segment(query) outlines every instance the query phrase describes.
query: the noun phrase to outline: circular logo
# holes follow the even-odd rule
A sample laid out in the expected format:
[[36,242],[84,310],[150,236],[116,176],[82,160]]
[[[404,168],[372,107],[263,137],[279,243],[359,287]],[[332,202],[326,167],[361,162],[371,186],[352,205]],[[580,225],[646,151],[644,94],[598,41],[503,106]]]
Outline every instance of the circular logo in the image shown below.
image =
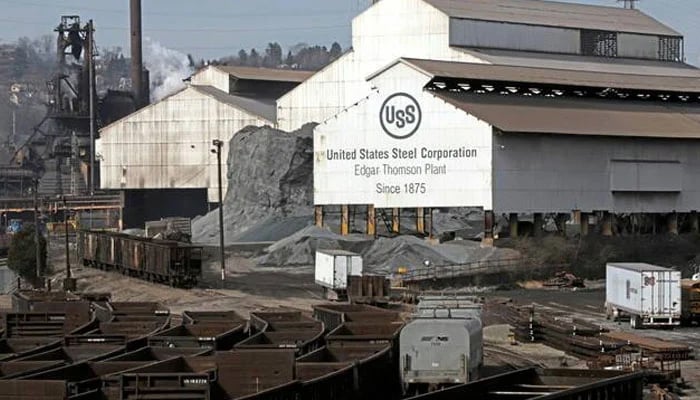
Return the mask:
[[405,93],[395,93],[388,97],[384,102],[380,110],[380,122],[383,130],[390,136],[396,139],[405,139],[413,135],[419,129],[422,118],[422,112],[417,100],[410,95]]

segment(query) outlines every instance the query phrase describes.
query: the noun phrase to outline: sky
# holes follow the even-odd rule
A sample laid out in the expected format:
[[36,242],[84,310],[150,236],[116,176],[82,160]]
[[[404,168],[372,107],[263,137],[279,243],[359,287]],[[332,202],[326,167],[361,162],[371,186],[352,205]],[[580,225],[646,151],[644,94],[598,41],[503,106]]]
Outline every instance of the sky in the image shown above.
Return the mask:
[[[196,58],[212,59],[237,53],[239,49],[264,48],[270,42],[278,42],[286,49],[299,43],[317,44],[329,46],[336,40],[344,49],[350,46],[350,25],[352,18],[368,7],[372,0],[143,0],[143,34],[166,47],[191,54]],[[129,0],[0,0],[3,11],[0,21],[1,42],[13,42],[20,36],[37,37],[47,34],[53,35],[53,28],[59,23],[61,15],[79,15],[85,21],[94,19],[97,46],[110,48],[120,46],[128,53],[129,41]],[[700,0],[638,0],[638,8],[684,34],[686,58],[689,63],[700,65]],[[570,2],[600,5],[617,6],[617,0],[560,0]]]

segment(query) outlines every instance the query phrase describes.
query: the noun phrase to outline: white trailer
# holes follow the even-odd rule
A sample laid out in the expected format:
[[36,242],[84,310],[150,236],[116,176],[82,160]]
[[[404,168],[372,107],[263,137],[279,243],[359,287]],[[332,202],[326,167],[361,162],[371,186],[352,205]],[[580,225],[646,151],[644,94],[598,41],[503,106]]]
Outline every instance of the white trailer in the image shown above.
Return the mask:
[[346,297],[347,295],[349,276],[362,276],[363,265],[362,261],[362,257],[358,254],[342,250],[317,250],[315,256],[315,282],[319,285],[323,287],[327,299],[336,300]]
[[631,328],[661,326],[675,326],[680,325],[681,315],[681,273],[671,269],[644,263],[607,263],[606,268],[606,317],[616,319],[622,316],[629,316]]

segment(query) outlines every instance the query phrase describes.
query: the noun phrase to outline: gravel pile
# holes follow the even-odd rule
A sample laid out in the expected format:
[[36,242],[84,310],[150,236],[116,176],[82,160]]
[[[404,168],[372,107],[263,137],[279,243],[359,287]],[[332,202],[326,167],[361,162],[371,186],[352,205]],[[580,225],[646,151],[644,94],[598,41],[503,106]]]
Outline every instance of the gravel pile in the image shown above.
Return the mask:
[[295,266],[308,266],[314,264],[315,252],[318,249],[341,249],[361,253],[371,246],[373,240],[363,235],[356,235],[342,236],[334,233],[327,229],[319,228],[315,226],[310,226],[300,231],[269,246],[265,251],[266,254],[257,259],[259,265],[280,267]]
[[423,266],[426,259],[434,266],[467,264],[478,261],[515,258],[519,255],[516,251],[497,248],[482,248],[479,242],[458,240],[442,244],[435,244],[420,238],[409,236],[373,239],[363,235],[342,236],[325,229],[310,226],[285,239],[280,240],[267,248],[264,255],[257,259],[258,264],[265,266],[283,267],[304,266],[313,266],[316,249],[341,249],[363,254],[364,269],[371,273],[390,273],[401,267],[411,269]]
[[[228,190],[224,200],[224,212],[225,238],[227,243],[242,241],[275,241],[302,228],[312,221],[313,209],[313,141],[312,134],[314,125],[310,124],[293,133],[276,130],[270,127],[248,127],[236,133],[230,142],[227,167]],[[204,216],[193,220],[193,242],[218,244],[218,208]]]

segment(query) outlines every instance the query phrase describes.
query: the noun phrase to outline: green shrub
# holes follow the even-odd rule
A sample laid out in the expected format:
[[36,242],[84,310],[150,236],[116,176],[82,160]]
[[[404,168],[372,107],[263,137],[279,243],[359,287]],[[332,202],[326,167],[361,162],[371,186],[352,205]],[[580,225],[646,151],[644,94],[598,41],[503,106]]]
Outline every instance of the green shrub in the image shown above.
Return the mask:
[[[23,279],[35,285],[42,283],[37,279],[36,270],[36,254],[34,226],[28,224],[23,226],[21,231],[13,235],[8,252],[8,266]],[[42,276],[45,276],[47,271],[47,246],[46,239],[41,235],[39,236],[40,250],[40,271]]]

